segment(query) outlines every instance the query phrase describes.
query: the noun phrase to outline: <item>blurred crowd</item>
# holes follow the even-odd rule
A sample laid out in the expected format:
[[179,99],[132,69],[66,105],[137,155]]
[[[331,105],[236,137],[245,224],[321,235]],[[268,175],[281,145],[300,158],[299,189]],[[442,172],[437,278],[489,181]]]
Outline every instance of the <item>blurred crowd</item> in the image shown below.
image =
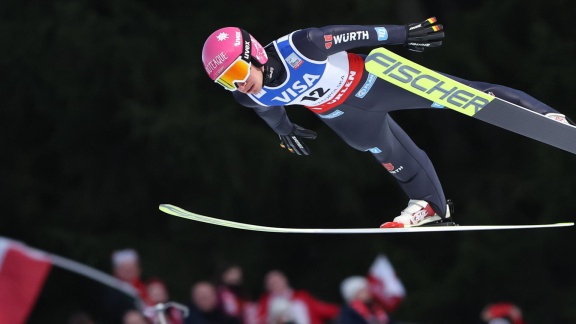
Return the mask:
[[117,308],[121,315],[121,324],[147,324],[164,322],[168,324],[241,324],[288,323],[317,324],[335,321],[340,311],[339,305],[319,300],[306,291],[293,289],[286,275],[281,270],[271,270],[264,277],[265,292],[257,299],[249,298],[243,282],[243,270],[240,265],[230,264],[222,268],[213,280],[201,280],[192,284],[189,299],[181,302],[188,309],[184,310],[176,307],[167,307],[160,312],[154,309],[155,305],[169,303],[171,299],[166,284],[158,278],[153,278],[143,281],[137,251],[130,249],[115,251],[112,257],[113,271],[115,277],[130,284],[137,290],[144,305],[140,307],[126,308],[125,306]]
[[[366,276],[357,275],[344,278],[340,284],[341,302],[337,303],[324,301],[314,296],[310,291],[293,288],[286,274],[278,269],[271,270],[263,277],[264,291],[255,298],[250,298],[244,285],[242,266],[235,264],[230,264],[220,269],[214,280],[202,280],[192,284],[188,300],[175,302],[171,299],[166,283],[158,278],[142,279],[140,261],[137,251],[129,249],[115,251],[112,256],[113,276],[130,285],[138,292],[140,302],[123,303],[118,295],[107,296],[106,308],[116,323],[129,324],[321,324],[383,324],[400,323],[392,315],[404,298],[404,291],[399,280],[381,280],[367,272]],[[480,314],[480,323],[497,324],[524,324],[520,309],[511,303],[488,304]],[[70,319],[69,324],[94,324],[87,314],[76,314]],[[370,270],[376,270],[396,278],[391,267],[385,263],[375,263]]]

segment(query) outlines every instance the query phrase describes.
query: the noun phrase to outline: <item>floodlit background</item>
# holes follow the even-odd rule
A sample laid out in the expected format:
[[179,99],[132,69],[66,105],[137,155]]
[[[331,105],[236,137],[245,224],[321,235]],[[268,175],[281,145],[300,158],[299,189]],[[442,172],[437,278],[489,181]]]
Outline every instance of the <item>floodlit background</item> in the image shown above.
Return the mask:
[[[576,117],[574,17],[576,2],[556,0],[416,1],[365,0],[315,1],[148,1],[126,0],[102,1],[0,1],[0,142],[1,198],[0,235],[111,273],[111,252],[129,247],[139,251],[144,278],[157,277],[165,281],[173,301],[188,302],[191,285],[200,280],[212,279],[220,264],[233,263],[243,266],[246,288],[255,300],[263,291],[263,275],[271,269],[284,270],[294,287],[305,289],[323,300],[342,304],[338,285],[347,275],[364,274],[378,254],[386,254],[407,290],[406,299],[393,314],[396,319],[420,323],[475,323],[485,304],[507,300],[521,307],[528,323],[576,323],[575,228],[510,231],[377,235],[289,235],[247,232],[178,219],[158,211],[158,204],[169,203],[209,216],[268,226],[323,228],[376,227],[394,217],[408,202],[391,176],[368,154],[348,147],[312,113],[303,107],[288,107],[291,120],[318,133],[318,139],[307,142],[313,153],[307,157],[292,155],[278,147],[278,138],[254,112],[235,103],[230,94],[208,79],[201,64],[201,49],[206,36],[222,26],[241,26],[264,44],[297,29],[336,24],[407,24],[436,16],[447,34],[442,47],[415,54],[400,46],[388,48],[432,69],[469,79],[501,84],[522,90],[570,116]],[[447,196],[456,202],[456,221],[463,225],[530,224],[574,221],[576,214],[576,156],[448,110],[418,110],[394,113],[394,117],[433,160]],[[80,299],[79,278],[52,272],[32,312],[31,323],[64,322],[73,310],[88,310],[96,320],[107,321],[96,306],[98,294]]]

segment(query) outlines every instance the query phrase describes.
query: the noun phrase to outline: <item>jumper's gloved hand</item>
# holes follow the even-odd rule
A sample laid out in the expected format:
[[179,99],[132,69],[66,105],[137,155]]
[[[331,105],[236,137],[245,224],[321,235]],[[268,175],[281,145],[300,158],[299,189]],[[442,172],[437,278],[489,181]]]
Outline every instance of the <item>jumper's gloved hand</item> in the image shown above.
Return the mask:
[[279,135],[280,139],[280,146],[287,149],[292,153],[296,153],[299,155],[309,155],[310,151],[308,147],[304,143],[301,139],[315,139],[317,135],[316,132],[306,129],[294,124],[293,130],[290,134],[286,135]]
[[418,52],[422,52],[426,48],[437,47],[441,45],[444,37],[443,26],[437,23],[436,17],[432,17],[420,23],[415,23],[406,25],[407,37],[404,45],[410,50]]

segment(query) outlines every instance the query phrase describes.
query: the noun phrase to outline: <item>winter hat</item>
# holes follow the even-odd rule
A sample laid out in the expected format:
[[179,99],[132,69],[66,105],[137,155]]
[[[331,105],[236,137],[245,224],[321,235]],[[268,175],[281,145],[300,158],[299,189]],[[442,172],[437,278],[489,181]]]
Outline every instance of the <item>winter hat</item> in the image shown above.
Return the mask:
[[359,291],[363,289],[368,287],[368,282],[365,277],[359,276],[351,276],[342,281],[340,287],[342,296],[346,302],[353,300]]
[[138,262],[139,256],[138,258],[138,253],[133,249],[125,249],[121,250],[117,250],[113,252],[112,257],[112,262],[114,266],[117,266],[124,263],[129,263]]

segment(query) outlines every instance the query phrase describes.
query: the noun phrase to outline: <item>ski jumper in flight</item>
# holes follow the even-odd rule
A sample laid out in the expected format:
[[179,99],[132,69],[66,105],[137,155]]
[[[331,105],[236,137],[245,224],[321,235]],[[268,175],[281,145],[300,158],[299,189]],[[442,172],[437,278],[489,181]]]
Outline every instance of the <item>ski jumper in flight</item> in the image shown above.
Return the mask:
[[[276,40],[264,47],[251,35],[241,28],[228,27],[217,30],[209,36],[204,45],[202,55],[204,67],[210,78],[231,92],[240,105],[253,109],[279,136],[281,146],[291,152],[300,155],[308,155],[310,151],[303,139],[316,139],[316,133],[291,122],[284,107],[292,104],[304,106],[314,113],[344,141],[353,148],[371,153],[376,159],[396,180],[409,199],[408,206],[392,221],[384,223],[380,227],[408,227],[441,222],[450,218],[450,210],[439,179],[429,158],[390,116],[391,111],[438,107],[435,103],[378,78],[364,69],[364,56],[350,52],[353,48],[403,45],[414,51],[420,52],[427,48],[440,46],[444,37],[443,26],[437,23],[436,18],[430,18],[421,23],[402,25],[337,25],[297,30]],[[503,86],[481,82],[473,82],[449,75],[455,80],[564,123],[569,123],[564,115],[523,92]]]

